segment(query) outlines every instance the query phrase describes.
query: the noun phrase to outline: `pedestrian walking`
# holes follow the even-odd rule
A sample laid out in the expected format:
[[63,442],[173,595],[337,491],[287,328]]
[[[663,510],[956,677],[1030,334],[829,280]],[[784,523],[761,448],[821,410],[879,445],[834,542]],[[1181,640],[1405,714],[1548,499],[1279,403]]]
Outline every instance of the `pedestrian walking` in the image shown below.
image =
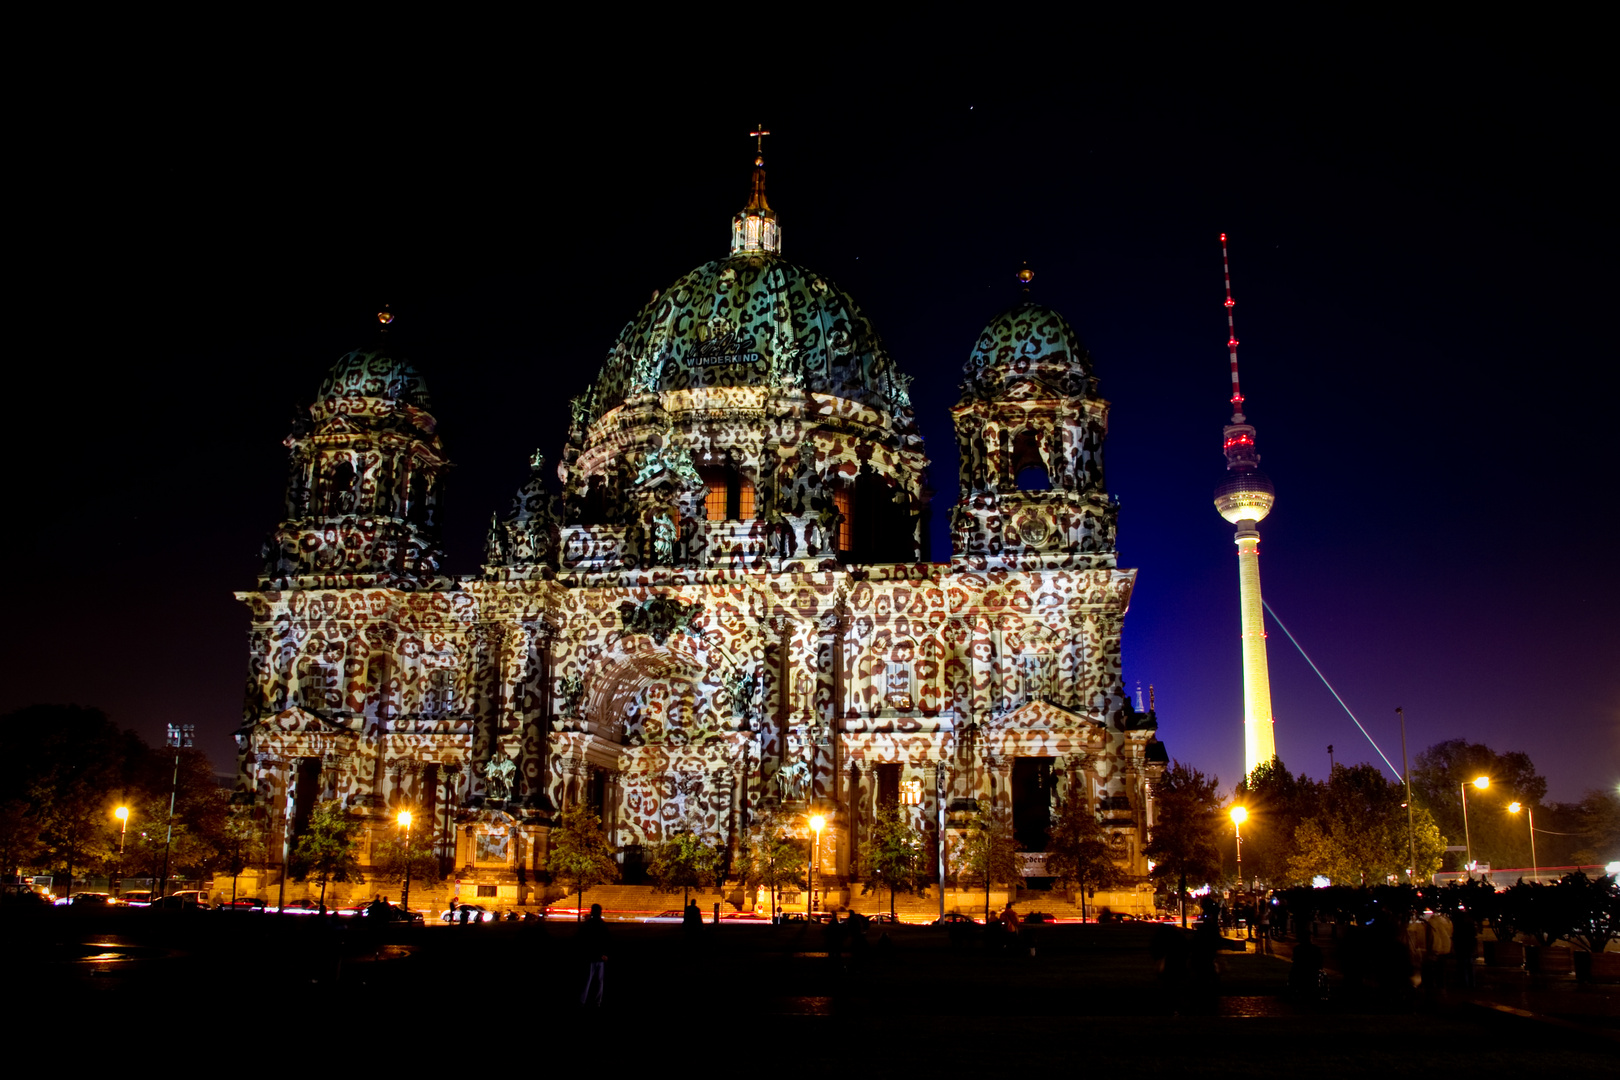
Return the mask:
[[589,915],[576,932],[576,944],[586,965],[586,982],[580,997],[581,1007],[601,1008],[605,985],[605,969],[609,948],[609,933],[602,916],[601,904],[592,904]]

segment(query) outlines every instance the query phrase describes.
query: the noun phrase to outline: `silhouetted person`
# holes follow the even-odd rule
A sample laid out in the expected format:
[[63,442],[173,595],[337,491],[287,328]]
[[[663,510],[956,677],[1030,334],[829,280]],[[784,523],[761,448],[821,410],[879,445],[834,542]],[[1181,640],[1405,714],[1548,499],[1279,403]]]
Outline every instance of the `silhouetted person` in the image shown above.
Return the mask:
[[1460,986],[1466,989],[1472,989],[1474,985],[1474,961],[1477,944],[1477,926],[1471,914],[1465,909],[1459,909],[1453,922],[1452,943]]
[[1155,963],[1164,1011],[1173,1015],[1182,1013],[1188,962],[1188,944],[1184,932],[1173,926],[1160,924],[1150,939],[1150,953]]
[[697,940],[701,934],[703,926],[702,913],[695,900],[689,900],[683,914],[682,924],[685,935],[689,942]]
[[601,1007],[605,978],[605,964],[608,957],[609,933],[602,916],[601,904],[592,904],[588,918],[576,930],[576,944],[587,969],[585,985],[580,998],[581,1005],[596,1008]]

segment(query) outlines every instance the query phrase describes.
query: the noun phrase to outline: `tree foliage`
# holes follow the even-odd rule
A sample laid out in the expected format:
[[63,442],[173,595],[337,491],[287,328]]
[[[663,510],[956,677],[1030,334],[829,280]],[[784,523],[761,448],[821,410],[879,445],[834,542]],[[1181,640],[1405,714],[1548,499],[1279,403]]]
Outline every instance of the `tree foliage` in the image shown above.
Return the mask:
[[[121,829],[113,810],[121,804],[132,809],[126,852],[138,826],[149,828],[161,816],[167,831],[169,797],[175,774],[175,751],[152,748],[132,732],[121,730],[99,710],[76,706],[36,705],[0,716],[0,864],[8,875],[26,867],[68,872],[112,870],[116,866]],[[226,799],[215,780],[211,766],[200,750],[181,750],[175,810],[177,832],[188,838],[178,852],[171,851],[171,871],[203,874],[219,864],[225,844]]]
[[717,844],[702,837],[689,828],[671,836],[657,847],[646,869],[656,891],[665,893],[682,892],[684,905],[692,888],[702,888],[714,880],[717,865],[722,861],[723,852]]
[[974,818],[966,835],[957,841],[955,863],[963,874],[980,882],[985,890],[986,919],[989,919],[989,893],[994,884],[1014,885],[1021,880],[1024,871],[1009,813],[1001,810],[982,811]]
[[1159,880],[1174,883],[1185,919],[1185,898],[1190,884],[1202,884],[1216,880],[1221,874],[1221,854],[1215,837],[1222,821],[1217,776],[1206,777],[1200,770],[1175,762],[1153,786],[1155,811],[1150,840],[1143,850],[1153,864],[1152,876]]
[[[1281,760],[1274,756],[1270,761],[1258,766],[1235,789],[1233,801],[1247,810],[1248,816],[1241,826],[1243,877],[1251,881],[1257,879],[1275,887],[1294,881],[1287,864],[1295,852],[1295,834],[1301,822],[1319,813],[1327,786],[1303,774],[1291,775]],[[1224,825],[1221,834],[1234,833],[1230,848],[1222,843],[1222,859],[1236,872],[1236,827]]]
[[301,881],[317,875],[321,884],[320,901],[324,906],[327,882],[359,882],[364,881],[356,848],[360,821],[344,808],[340,800],[327,800],[319,803],[313,808],[305,831],[298,837],[292,854],[291,867],[294,876]]
[[927,887],[929,879],[924,836],[913,824],[910,815],[901,806],[891,803],[879,809],[861,845],[861,861],[868,875],[863,885],[863,894],[878,888],[888,888],[890,896],[890,914],[894,913],[896,892],[914,893]]
[[615,849],[605,833],[600,819],[587,805],[576,803],[563,811],[550,834],[547,869],[562,880],[569,882],[582,907],[583,891],[596,885],[619,881],[619,872]]
[[[1467,834],[1476,860],[1498,868],[1531,866],[1530,836],[1523,815],[1514,816],[1505,810],[1514,800],[1539,811],[1547,790],[1546,780],[1537,773],[1529,755],[1522,752],[1498,752],[1485,745],[1458,739],[1437,743],[1418,754],[1411,770],[1414,805],[1428,810],[1442,833],[1460,844],[1465,837],[1462,786],[1467,784]],[[1491,786],[1482,790],[1471,785],[1478,776],[1488,776]]]
[[373,847],[372,868],[375,875],[382,880],[392,882],[403,881],[408,868],[412,881],[435,882],[443,878],[442,865],[435,847],[432,825],[416,826],[408,830],[396,824],[393,830]]
[[1423,881],[1439,868],[1445,840],[1426,810],[1414,808],[1412,819],[1412,842],[1409,849],[1404,785],[1388,780],[1372,765],[1336,766],[1315,814],[1299,824],[1294,837],[1295,850],[1288,863],[1289,879],[1302,884],[1320,875],[1339,885],[1385,885],[1392,878],[1405,882],[1410,850],[1416,851],[1415,880]]
[[1050,829],[1046,852],[1046,869],[1062,888],[1079,888],[1084,915],[1087,890],[1110,889],[1126,882],[1127,875],[1117,862],[1106,832],[1093,810],[1076,787],[1071,789]]
[[789,821],[776,811],[772,810],[759,815],[748,829],[734,865],[737,876],[751,892],[762,887],[770,890],[773,898],[783,889],[806,887],[804,873],[807,867],[806,839],[791,835]]

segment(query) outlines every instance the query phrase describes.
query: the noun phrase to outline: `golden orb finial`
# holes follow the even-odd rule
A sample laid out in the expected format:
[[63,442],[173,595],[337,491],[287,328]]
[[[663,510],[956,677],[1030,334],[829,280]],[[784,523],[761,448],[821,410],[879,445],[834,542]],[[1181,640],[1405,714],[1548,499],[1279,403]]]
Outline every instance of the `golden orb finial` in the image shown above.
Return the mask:
[[1027,285],[1033,280],[1034,272],[1026,265],[1017,272],[1017,280],[1022,284]]
[[377,318],[380,324],[385,327],[389,325],[394,321],[394,317],[386,304],[383,310],[377,313]]

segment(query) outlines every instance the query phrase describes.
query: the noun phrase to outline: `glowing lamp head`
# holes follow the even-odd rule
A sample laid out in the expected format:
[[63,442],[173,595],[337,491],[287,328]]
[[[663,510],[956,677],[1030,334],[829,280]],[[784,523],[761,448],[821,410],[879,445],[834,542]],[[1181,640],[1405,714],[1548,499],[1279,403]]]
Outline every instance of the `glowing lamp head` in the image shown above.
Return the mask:
[[410,811],[401,811],[397,817],[398,824],[403,827],[408,828],[411,826],[414,817]]
[[1509,812],[1516,814],[1522,810],[1522,803],[1515,801],[1510,803],[1507,808]]
[[1486,776],[1479,776],[1471,783],[1478,789],[1483,790],[1488,788],[1490,784],[1490,779]]
[[1245,807],[1239,805],[1231,808],[1229,812],[1230,818],[1235,825],[1241,825],[1247,818],[1248,814]]
[[122,821],[127,821],[129,814],[129,809],[124,806],[120,806],[115,809],[115,817]]
[[825,824],[825,819],[823,815],[818,814],[810,817],[809,822],[811,829],[818,834],[823,828]]

